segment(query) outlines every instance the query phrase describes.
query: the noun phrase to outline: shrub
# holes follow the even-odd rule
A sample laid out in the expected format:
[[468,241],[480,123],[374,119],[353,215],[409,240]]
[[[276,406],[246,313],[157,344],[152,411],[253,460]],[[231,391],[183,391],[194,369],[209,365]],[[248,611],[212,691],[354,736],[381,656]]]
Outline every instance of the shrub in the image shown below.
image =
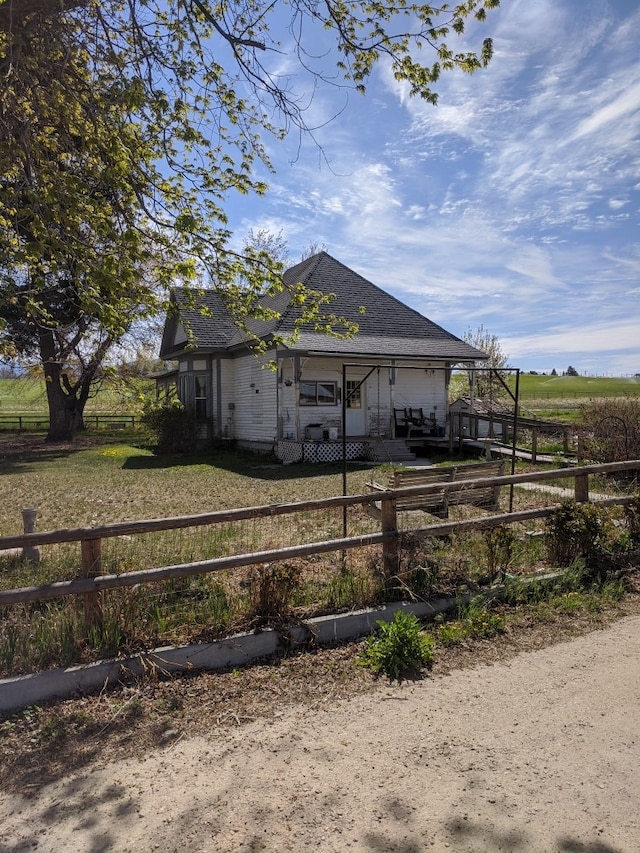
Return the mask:
[[573,501],[565,501],[546,519],[545,526],[548,557],[551,563],[562,566],[568,566],[581,557],[587,563],[597,561],[603,556],[611,530],[611,524],[604,508],[589,503],[579,504]]
[[431,638],[421,634],[420,624],[415,615],[398,610],[392,622],[378,622],[379,631],[377,635],[369,638],[367,645],[360,657],[360,664],[368,667],[378,674],[385,673],[389,678],[399,680],[410,673],[416,673],[431,662],[433,657],[433,642]]
[[516,537],[514,532],[510,527],[502,526],[484,531],[484,537],[487,554],[487,569],[492,578],[496,576],[498,580],[503,580],[506,573],[512,562],[514,546]]
[[290,614],[292,595],[300,585],[301,567],[292,563],[283,563],[279,564],[266,564],[259,569],[253,580],[251,588],[251,610],[261,624],[269,621],[282,619]]
[[157,453],[162,455],[176,453],[187,453],[192,452],[197,448],[198,430],[198,423],[194,411],[187,408],[177,400],[170,400],[161,402],[151,402],[144,405],[141,418],[142,422],[150,431],[155,439]]
[[[605,463],[630,459],[637,459],[640,455],[640,400],[632,398],[625,399],[605,399],[591,401],[582,407],[580,422],[584,438],[584,451],[587,457],[595,462]],[[626,477],[635,477],[638,472],[626,472]],[[617,476],[621,476],[619,471]]]

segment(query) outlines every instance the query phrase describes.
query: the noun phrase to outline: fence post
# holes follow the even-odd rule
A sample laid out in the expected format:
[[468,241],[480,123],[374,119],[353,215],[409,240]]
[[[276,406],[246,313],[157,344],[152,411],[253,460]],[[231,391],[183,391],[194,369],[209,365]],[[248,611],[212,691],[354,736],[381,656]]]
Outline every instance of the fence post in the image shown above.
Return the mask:
[[381,500],[381,531],[385,533],[393,531],[396,535],[393,539],[383,542],[383,572],[385,578],[390,578],[397,574],[398,562],[398,546],[397,523],[396,500],[395,495],[393,498]]
[[[88,578],[99,576],[102,572],[101,561],[101,539],[87,539],[81,541],[81,547],[82,567],[81,576]],[[87,632],[93,627],[101,627],[103,615],[99,593],[91,592],[83,595],[84,605],[85,628]]]
[[532,433],[532,448],[531,459],[532,463],[536,463],[537,459],[537,429],[533,426]]
[[[22,511],[24,533],[29,534],[35,532],[37,516],[37,508],[23,508]],[[31,562],[40,562],[40,553],[39,548],[32,546],[27,546],[22,549],[22,558]]]
[[585,503],[589,501],[589,483],[587,474],[580,474],[575,476],[575,501],[579,503]]

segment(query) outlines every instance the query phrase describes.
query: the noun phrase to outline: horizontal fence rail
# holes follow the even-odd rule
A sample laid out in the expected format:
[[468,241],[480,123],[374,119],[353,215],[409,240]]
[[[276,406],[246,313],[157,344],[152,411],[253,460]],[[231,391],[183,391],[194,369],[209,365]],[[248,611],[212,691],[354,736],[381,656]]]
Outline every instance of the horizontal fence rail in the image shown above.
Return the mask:
[[[553,513],[559,502],[532,509],[436,523],[399,530],[396,502],[399,496],[470,490],[489,485],[514,487],[520,484],[574,479],[574,497],[577,502],[587,502],[589,498],[589,476],[640,470],[640,459],[621,462],[483,478],[439,483],[351,496],[340,496],[318,500],[242,508],[181,517],[122,522],[94,527],[30,533],[0,537],[0,551],[23,548],[25,553],[34,553],[40,545],[80,542],[81,548],[81,564],[78,576],[72,580],[0,591],[0,606],[72,595],[82,595],[89,620],[100,620],[99,594],[102,590],[135,586],[293,558],[355,549],[378,544],[382,545],[385,572],[392,571],[397,562],[399,544],[403,535],[410,534],[423,537],[435,537],[473,529],[485,529],[544,517]],[[118,574],[103,574],[101,564],[101,544],[103,540],[161,531],[230,523],[245,519],[263,519],[344,507],[366,507],[374,503],[381,505],[381,532],[340,537],[286,547],[260,550]],[[621,495],[598,501],[605,505],[627,505],[635,498],[631,495]]]
[[[49,417],[47,413],[41,414],[0,414],[0,431],[16,431],[45,430],[49,428]],[[136,416],[127,414],[84,414],[83,419],[85,426],[97,429],[110,429],[114,430],[136,428]]]

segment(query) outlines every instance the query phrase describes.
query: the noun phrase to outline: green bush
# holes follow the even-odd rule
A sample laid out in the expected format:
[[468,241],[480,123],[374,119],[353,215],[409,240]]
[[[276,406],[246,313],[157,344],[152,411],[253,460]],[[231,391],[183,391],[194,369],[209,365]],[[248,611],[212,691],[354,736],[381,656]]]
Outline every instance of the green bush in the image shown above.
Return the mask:
[[553,564],[561,566],[571,565],[577,558],[582,559],[587,563],[599,561],[605,552],[612,529],[611,523],[605,509],[589,503],[579,504],[574,501],[564,501],[546,520],[545,525],[547,550],[549,561]]
[[159,401],[148,402],[143,408],[141,420],[154,437],[156,453],[163,455],[175,453],[188,453],[197,449],[198,429],[198,423],[194,411],[187,408],[177,400]]
[[378,674],[385,673],[389,678],[398,680],[407,675],[418,672],[433,660],[433,642],[431,638],[421,634],[420,624],[415,615],[398,610],[392,622],[378,622],[378,634],[369,638],[367,645],[360,657],[360,664],[368,667]]

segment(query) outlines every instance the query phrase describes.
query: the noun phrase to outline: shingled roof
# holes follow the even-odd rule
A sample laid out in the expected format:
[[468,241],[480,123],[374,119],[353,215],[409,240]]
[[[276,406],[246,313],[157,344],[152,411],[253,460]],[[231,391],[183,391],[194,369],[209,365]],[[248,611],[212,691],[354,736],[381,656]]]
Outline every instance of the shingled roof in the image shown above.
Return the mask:
[[[395,298],[325,252],[321,252],[288,269],[284,275],[285,284],[294,286],[297,282],[323,294],[336,294],[328,309],[333,314],[358,324],[359,331],[351,338],[343,339],[304,328],[295,342],[289,345],[289,350],[348,356],[383,356],[389,358],[436,358],[453,362],[483,359],[487,356]],[[232,349],[247,342],[247,337],[234,323],[223,301],[212,291],[207,291],[198,301],[198,306],[204,306],[207,316],[203,316],[198,307],[185,308],[180,312],[185,324],[192,331],[197,348],[211,351]],[[294,331],[300,308],[290,304],[287,288],[268,301],[268,305],[280,313],[279,317],[271,321],[251,324],[251,331],[262,338],[277,336],[287,340]],[[161,353],[162,358],[170,358],[173,338],[166,326]]]

